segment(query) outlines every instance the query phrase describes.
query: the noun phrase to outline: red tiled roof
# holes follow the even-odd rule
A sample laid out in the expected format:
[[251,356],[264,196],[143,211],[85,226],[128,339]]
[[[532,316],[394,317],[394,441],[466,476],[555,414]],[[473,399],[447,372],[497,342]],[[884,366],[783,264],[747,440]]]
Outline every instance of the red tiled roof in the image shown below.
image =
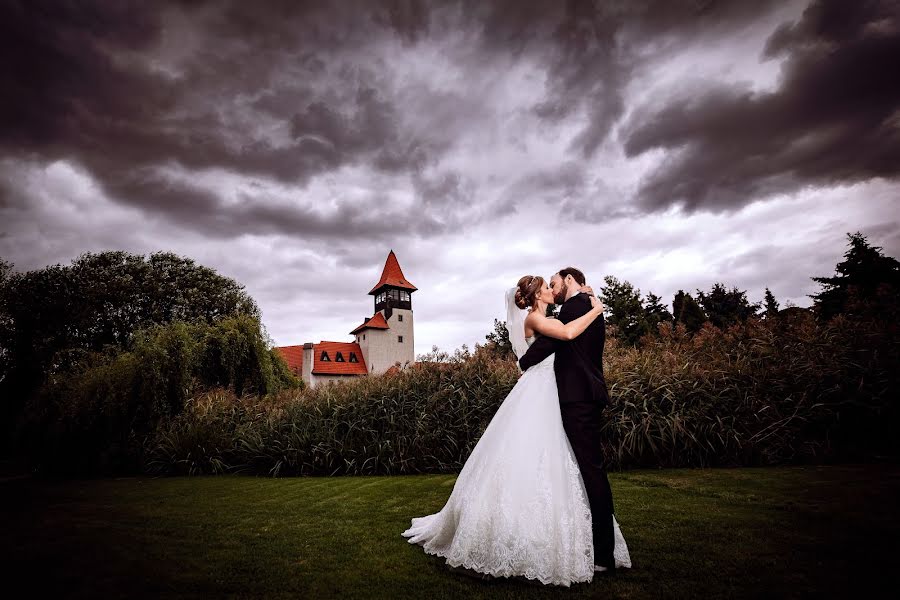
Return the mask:
[[383,286],[388,285],[416,292],[417,288],[409,282],[405,278],[393,250],[391,250],[387,258],[380,280],[372,289],[368,294],[374,295],[377,290]]
[[350,335],[355,335],[356,333],[368,328],[381,329],[388,329],[390,328],[381,312],[376,312],[375,315],[367,320],[361,325],[350,332]]
[[[355,343],[323,341],[314,345],[314,355],[313,374],[340,375],[366,375],[368,371],[359,345]],[[329,361],[321,361],[323,351],[328,353]],[[350,362],[350,352],[355,354],[358,362]],[[343,362],[336,361],[338,351],[342,353]]]
[[303,345],[296,345],[294,346],[277,347],[277,349],[287,364],[290,370],[299,376],[302,374],[303,356]]

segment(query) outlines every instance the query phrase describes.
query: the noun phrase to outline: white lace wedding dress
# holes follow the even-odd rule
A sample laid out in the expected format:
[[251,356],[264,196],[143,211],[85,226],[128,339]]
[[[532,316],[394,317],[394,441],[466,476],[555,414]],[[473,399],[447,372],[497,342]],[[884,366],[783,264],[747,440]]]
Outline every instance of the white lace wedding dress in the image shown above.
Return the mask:
[[[552,355],[538,365],[527,370],[500,406],[460,472],[450,497],[439,513],[412,519],[410,528],[403,533],[410,543],[421,543],[426,553],[444,557],[450,566],[461,567],[498,577],[522,576],[549,584],[568,586],[574,582],[592,581],[594,559],[590,509],[581,475],[562,424]],[[615,557],[617,566],[631,567],[630,556],[619,526],[615,522]]]

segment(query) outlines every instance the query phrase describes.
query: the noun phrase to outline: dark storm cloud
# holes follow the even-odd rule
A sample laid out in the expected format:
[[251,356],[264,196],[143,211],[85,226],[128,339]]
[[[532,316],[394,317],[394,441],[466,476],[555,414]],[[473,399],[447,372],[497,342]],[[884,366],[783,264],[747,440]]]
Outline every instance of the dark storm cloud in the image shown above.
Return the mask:
[[[586,122],[569,149],[582,159],[593,155],[624,111],[622,91],[638,59],[627,52],[649,38],[663,39],[680,30],[726,31],[766,10],[765,2],[747,10],[745,2],[518,2],[425,3],[402,0],[376,2],[275,2],[262,5],[236,1],[154,4],[142,2],[6,2],[0,10],[0,60],[5,88],[0,104],[1,152],[7,155],[70,160],[83,166],[115,200],[153,212],[170,211],[172,217],[219,236],[237,229],[227,224],[258,217],[261,230],[274,227],[266,215],[286,209],[269,207],[252,213],[222,201],[217,190],[179,184],[161,172],[172,165],[190,170],[218,169],[302,188],[314,177],[358,164],[386,174],[409,175],[421,201],[439,211],[442,197],[456,206],[478,192],[457,173],[442,182],[430,183],[422,172],[450,151],[463,129],[480,125],[466,116],[465,90],[439,94],[431,90],[411,90],[445,127],[409,127],[408,104],[401,107],[398,95],[404,85],[360,58],[373,44],[398,42],[404,46],[457,29],[475,32],[482,49],[460,67],[477,69],[491,55],[527,57],[546,72],[545,96],[532,110],[548,124],[578,118]],[[439,232],[446,218],[428,217],[408,222],[411,233]],[[281,223],[330,226],[309,218],[309,206],[298,206],[296,214]],[[376,236],[385,222],[370,210],[371,230]],[[627,47],[616,41],[623,36],[629,40]]]
[[775,193],[793,191],[804,186],[849,183],[880,177],[896,178],[900,170],[900,81],[895,74],[900,53],[900,8],[894,2],[848,2],[825,0],[810,4],[799,22],[783,24],[768,39],[763,59],[785,58],[777,90],[758,94],[743,86],[711,85],[701,92],[687,88],[660,107],[652,102],[634,112],[622,132],[626,152],[630,157],[658,147],[671,152],[662,165],[645,179],[638,194],[641,207],[652,212],[680,203],[689,211],[701,208],[716,210],[733,209]]
[[[136,176],[132,170],[124,181],[112,178],[106,179],[106,188],[112,197],[127,198],[126,203],[142,208],[153,206],[167,219],[183,227],[203,230],[208,236],[228,238],[246,234],[280,234],[303,237],[308,240],[323,240],[342,237],[363,238],[373,241],[388,241],[397,234],[397,222],[403,222],[405,231],[423,235],[433,235],[443,230],[446,224],[427,214],[410,215],[392,206],[391,200],[371,193],[368,202],[339,202],[334,208],[318,208],[312,203],[270,198],[265,193],[251,194],[239,192],[234,201],[225,201],[217,194],[204,187],[171,178],[159,173],[147,172]],[[374,214],[368,209],[369,204],[383,207]]]
[[[306,185],[311,177],[349,165],[364,164],[381,172],[398,173],[420,169],[441,144],[402,130],[391,84],[347,60],[327,74],[321,53],[385,34],[371,26],[379,19],[406,41],[423,25],[413,4],[389,3],[371,11],[361,10],[375,5],[344,5],[342,12],[327,11],[322,4],[268,4],[269,13],[242,2],[191,5],[186,14],[145,3],[82,2],[78,3],[10,2],[0,8],[0,51],[4,93],[0,99],[0,151],[6,155],[70,160],[85,167],[113,198],[216,234],[238,233],[242,227],[286,231],[286,227],[299,227],[300,232],[336,233],[331,218],[316,217],[308,203],[295,209],[265,205],[265,195],[252,199],[251,207],[223,202],[216,190],[180,183],[160,172],[173,165],[189,170],[218,169],[286,184]],[[175,74],[153,61],[169,25],[181,18],[189,28],[196,22],[209,27],[196,32],[201,42],[176,68]],[[352,225],[365,221],[351,233],[379,236],[389,229],[390,210],[364,213],[349,204],[333,219]],[[412,233],[428,233],[440,228],[440,222],[428,217],[408,220]],[[279,81],[280,69],[291,70],[290,80],[311,83],[300,87]],[[264,123],[281,130],[283,138],[274,140],[260,131]],[[244,105],[242,96],[258,96]],[[254,108],[268,116],[257,119]]]
[[[674,0],[666,2],[651,0],[532,2],[507,0],[495,2],[478,2],[466,14],[475,21],[471,26],[483,28],[485,45],[499,51],[528,55],[537,59],[546,69],[546,97],[533,107],[535,114],[546,121],[560,122],[584,110],[587,123],[572,141],[570,149],[583,159],[592,156],[611,132],[615,124],[625,111],[624,90],[633,73],[645,60],[661,51],[672,52],[700,36],[709,38],[722,37],[767,13],[778,3],[770,0],[754,2],[735,0]],[[648,46],[656,49],[648,53]]]
[[638,71],[649,62],[674,54],[697,41],[722,39],[753,24],[781,3],[769,1],[758,2],[677,0],[669,2],[630,0],[626,2],[598,2],[582,1],[525,3],[512,0],[474,4],[466,13],[469,27],[481,29],[485,46],[489,51],[527,57],[541,66],[546,75],[543,98],[531,107],[533,113],[545,126],[564,128],[573,123],[582,123],[568,145],[569,159],[522,176],[506,185],[493,212],[499,215],[508,213],[524,198],[543,198],[554,203],[560,216],[591,221],[613,218],[632,213],[627,205],[630,198],[598,181],[592,181],[590,161],[604,142],[608,140],[626,110],[625,99],[626,87]]

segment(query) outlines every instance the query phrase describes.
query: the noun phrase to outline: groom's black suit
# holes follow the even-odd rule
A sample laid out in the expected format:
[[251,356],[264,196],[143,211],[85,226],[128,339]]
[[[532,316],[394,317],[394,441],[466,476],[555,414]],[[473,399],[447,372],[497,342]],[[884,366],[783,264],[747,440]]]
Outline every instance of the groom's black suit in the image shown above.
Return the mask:
[[[580,336],[571,341],[563,341],[544,336],[538,338],[518,361],[523,371],[537,364],[555,352],[554,368],[556,377],[563,425],[579,466],[587,492],[592,515],[594,554],[594,563],[611,569],[615,567],[613,556],[614,540],[613,517],[614,508],[610,486],[603,463],[603,454],[600,437],[603,408],[610,402],[602,367],[602,357],[605,340],[605,319],[601,314]],[[568,323],[591,310],[590,297],[580,292],[563,303],[558,317],[561,322]]]

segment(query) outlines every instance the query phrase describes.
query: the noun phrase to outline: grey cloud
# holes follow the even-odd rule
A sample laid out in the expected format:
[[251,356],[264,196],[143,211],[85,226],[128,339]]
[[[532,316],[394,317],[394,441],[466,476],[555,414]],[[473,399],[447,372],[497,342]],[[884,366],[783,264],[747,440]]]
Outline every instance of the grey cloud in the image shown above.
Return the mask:
[[624,148],[630,157],[658,147],[670,152],[665,162],[642,183],[638,199],[643,210],[657,211],[678,203],[689,211],[703,208],[716,211],[736,209],[756,199],[805,187],[864,181],[874,178],[896,178],[900,171],[900,129],[897,125],[900,105],[900,80],[892,75],[900,48],[900,14],[886,2],[851,3],[820,1],[808,7],[799,23],[780,26],[768,40],[765,57],[787,55],[778,89],[769,93],[754,93],[748,88],[708,84],[702,93],[687,88],[661,106],[651,104],[636,111],[623,128]]
[[[389,174],[422,169],[444,145],[400,130],[402,117],[394,103],[392,83],[350,63],[323,75],[322,48],[341,48],[352,57],[354,39],[376,40],[387,33],[371,28],[369,6],[409,37],[419,21],[415,5],[398,2],[323,10],[319,3],[272,5],[264,12],[243,2],[224,2],[211,6],[216,17],[202,20],[203,5],[192,6],[180,17],[179,10],[135,2],[134,7],[93,1],[76,6],[13,1],[2,8],[0,32],[4,45],[0,62],[7,93],[0,100],[1,154],[38,156],[49,162],[63,158],[84,166],[114,198],[152,212],[170,211],[170,219],[184,219],[198,227],[209,225],[213,235],[239,231],[241,225],[215,212],[200,220],[201,212],[222,209],[215,192],[149,175],[173,163],[187,169],[217,168],[302,186],[315,176],[347,165],[364,164]],[[196,19],[201,48],[181,63],[182,75],[174,78],[133,56],[151,57],[162,40],[165,18]],[[283,215],[280,208],[259,206],[241,216],[261,219],[259,229],[279,229],[279,220],[325,235],[336,233],[336,223],[312,217],[309,205]],[[252,110],[264,111],[288,135],[280,143],[264,133]],[[308,76],[314,85],[279,89],[281,70]],[[388,229],[379,225],[379,211],[369,211],[375,216],[356,232],[379,235]],[[423,218],[410,230],[432,232],[441,229],[437,218]],[[297,48],[303,48],[306,33],[321,47],[310,46],[299,62],[294,60]],[[348,208],[340,220],[365,219]],[[256,95],[256,100],[244,104],[240,94]]]
[[570,118],[583,109],[588,122],[573,140],[570,149],[582,158],[591,157],[611,133],[615,124],[625,112],[624,89],[634,71],[656,53],[646,51],[649,45],[663,46],[666,52],[673,52],[698,37],[712,38],[721,37],[752,22],[771,10],[778,3],[771,1],[749,3],[737,0],[708,1],[680,0],[662,3],[649,0],[594,2],[590,0],[571,0],[567,2],[521,2],[510,1],[485,3],[487,14],[475,9],[469,13],[483,22],[485,43],[530,56],[547,69],[546,98],[533,107],[534,113],[542,119],[555,122]]
[[[436,186],[423,173],[439,164],[466,129],[483,126],[471,113],[478,103],[462,90],[440,91],[416,89],[391,79],[390,72],[368,54],[398,41],[407,47],[428,41],[439,45],[449,31],[467,31],[479,49],[462,59],[461,69],[490,69],[490,56],[525,57],[546,72],[546,97],[533,109],[545,122],[564,124],[584,110],[587,122],[570,146],[580,161],[593,156],[623,112],[622,90],[636,61],[628,51],[652,37],[703,29],[724,31],[758,15],[769,3],[748,10],[743,2],[620,2],[493,2],[427,3],[404,0],[330,3],[279,1],[261,6],[234,0],[161,4],[86,1],[77,5],[40,2],[10,2],[0,8],[0,64],[6,88],[0,103],[0,154],[69,160],[85,167],[116,199],[151,212],[171,211],[171,217],[224,236],[239,230],[227,212],[200,219],[200,210],[222,210],[222,200],[198,185],[176,187],[167,177],[147,176],[172,164],[188,170],[218,169],[302,187],[316,177],[358,164],[383,173],[409,176],[424,208],[435,213],[402,221],[413,234],[424,235],[462,224],[461,216],[450,218],[439,210],[483,196],[464,177],[450,190],[450,179]],[[334,233],[330,223],[312,217],[309,202],[286,214],[278,205],[259,207],[241,216],[261,220],[248,228],[281,232],[278,221],[305,229],[322,226],[323,235]],[[360,235],[381,235],[379,211],[370,211]],[[506,214],[511,208],[502,202],[470,217]],[[410,94],[422,99],[410,115]]]
[[557,212],[570,216],[574,205],[581,205],[581,197],[586,189],[586,166],[577,161],[568,161],[558,166],[544,168],[531,173],[526,173],[503,190],[501,199],[495,205],[495,215],[499,216],[513,212],[519,207],[538,201],[549,204],[556,208]]
[[306,240],[324,240],[343,237],[361,238],[369,240],[388,240],[397,234],[398,223],[403,223],[403,229],[409,233],[421,235],[434,235],[444,229],[445,224],[428,214],[408,215],[394,207],[390,199],[373,194],[365,201],[342,201],[333,209],[315,208],[312,204],[299,200],[289,203],[282,199],[273,199],[265,192],[250,194],[243,192],[237,193],[237,202],[226,202],[215,193],[203,187],[179,180],[157,171],[133,171],[124,177],[107,179],[104,186],[110,197],[143,209],[147,212],[157,212],[176,225],[217,237],[229,238],[244,234],[301,236]]

